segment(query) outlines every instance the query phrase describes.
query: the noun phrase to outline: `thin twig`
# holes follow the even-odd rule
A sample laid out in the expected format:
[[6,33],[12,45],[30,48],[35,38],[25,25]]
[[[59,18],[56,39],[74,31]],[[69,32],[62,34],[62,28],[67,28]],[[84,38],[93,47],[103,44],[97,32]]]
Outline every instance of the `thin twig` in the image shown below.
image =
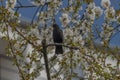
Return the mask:
[[94,39],[102,38],[101,39],[103,38],[100,36],[100,33],[96,26],[97,25],[94,26],[96,31],[98,35],[98,37]]
[[32,25],[34,20],[34,19],[39,10],[41,6],[39,6],[35,12],[31,22]]
[[18,0],[17,0],[17,4],[18,2],[20,6],[22,6],[21,2]]
[[28,8],[35,7],[39,7],[34,5],[30,5],[28,6],[15,6],[15,8]]
[[15,6],[15,8],[26,8],[37,7],[47,5],[50,3],[48,2],[47,1],[44,5],[40,5],[36,6],[38,5],[34,5],[22,6]]

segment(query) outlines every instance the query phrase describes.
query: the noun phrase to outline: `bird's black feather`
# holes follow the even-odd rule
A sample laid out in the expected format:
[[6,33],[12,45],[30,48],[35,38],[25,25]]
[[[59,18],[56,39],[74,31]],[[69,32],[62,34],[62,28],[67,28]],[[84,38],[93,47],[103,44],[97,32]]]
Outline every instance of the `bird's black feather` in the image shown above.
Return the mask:
[[[62,31],[57,24],[53,24],[53,39],[54,43],[63,43],[63,32]],[[56,45],[55,48],[56,46],[55,51],[55,53],[58,54],[63,54],[63,47],[60,45]]]

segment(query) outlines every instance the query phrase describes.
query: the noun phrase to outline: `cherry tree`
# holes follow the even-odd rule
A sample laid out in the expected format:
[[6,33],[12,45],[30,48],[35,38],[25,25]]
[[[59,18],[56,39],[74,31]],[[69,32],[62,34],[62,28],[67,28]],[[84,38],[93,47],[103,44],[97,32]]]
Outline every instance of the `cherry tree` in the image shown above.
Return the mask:
[[[109,0],[101,0],[101,6],[97,6],[94,0],[38,0],[27,0],[32,3],[31,4],[30,6],[24,5],[21,4],[20,0],[1,0],[0,15],[0,25],[1,29],[0,30],[2,37],[3,40],[7,40],[8,42],[7,53],[8,56],[13,57],[14,66],[15,65],[16,65],[18,69],[21,80],[35,80],[39,78],[42,74],[42,72],[46,71],[46,76],[47,80],[75,80],[109,80],[107,79],[115,80],[119,80],[120,78],[120,59],[119,48],[117,48],[111,49],[110,44],[111,39],[116,35],[119,30],[120,24],[120,11],[114,9],[114,6],[111,6],[111,1]],[[62,44],[57,43],[53,43],[52,30],[52,26],[55,22],[57,25],[57,20],[59,20],[59,25],[63,31],[64,37],[64,43]],[[22,14],[18,13],[19,9],[26,8],[30,8],[32,7],[37,7],[37,10],[33,17],[31,22],[24,22],[20,18]],[[60,55],[54,55],[55,45],[62,45],[64,48],[64,54]],[[103,16],[104,15],[103,23],[100,23],[103,25],[99,26],[95,21]],[[108,58],[110,58],[113,63],[115,60],[115,64],[106,62]],[[97,39],[99,39],[100,45],[96,45],[94,41]],[[62,6],[66,3],[67,3],[66,6]],[[84,4],[87,7],[83,7]],[[37,17],[37,19],[34,18]],[[57,15],[59,14],[60,16]]]

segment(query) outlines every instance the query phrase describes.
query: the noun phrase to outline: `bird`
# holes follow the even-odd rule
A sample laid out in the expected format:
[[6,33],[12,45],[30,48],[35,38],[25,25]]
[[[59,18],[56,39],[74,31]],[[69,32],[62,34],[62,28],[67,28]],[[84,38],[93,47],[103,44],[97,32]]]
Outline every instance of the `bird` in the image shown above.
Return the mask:
[[[54,43],[63,43],[63,32],[59,27],[58,25],[54,23],[53,26],[53,39]],[[55,54],[63,54],[63,49],[62,45],[55,45]]]

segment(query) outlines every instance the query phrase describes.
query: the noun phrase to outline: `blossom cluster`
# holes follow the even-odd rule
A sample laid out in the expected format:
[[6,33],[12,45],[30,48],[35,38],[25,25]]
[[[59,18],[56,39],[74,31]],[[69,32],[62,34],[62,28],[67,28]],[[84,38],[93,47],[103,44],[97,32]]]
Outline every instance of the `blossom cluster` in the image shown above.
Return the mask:
[[[19,52],[22,48],[23,50],[23,47],[19,48],[20,46],[24,46],[24,44],[28,44],[33,42],[33,44],[38,46],[40,43],[40,47],[38,48],[41,48],[41,42],[45,37],[47,43],[53,43],[52,36],[52,25],[56,19],[60,21],[61,24],[63,29],[64,39],[64,43],[71,46],[78,46],[80,49],[80,51],[69,50],[67,49],[66,48],[65,53],[67,53],[60,62],[60,64],[64,65],[68,65],[71,69],[71,64],[67,64],[67,63],[71,58],[74,62],[74,65],[77,65],[77,60],[78,62],[82,61],[86,63],[82,63],[84,66],[89,65],[86,69],[86,71],[88,71],[89,76],[88,74],[87,78],[90,77],[90,73],[91,73],[89,70],[93,69],[94,66],[97,71],[96,67],[100,67],[100,70],[104,68],[102,62],[102,60],[97,60],[98,58],[100,59],[104,59],[99,57],[100,54],[100,56],[102,55],[100,51],[95,50],[95,48],[93,51],[93,46],[91,43],[93,39],[93,32],[92,28],[95,21],[97,19],[101,17],[101,15],[104,15],[104,20],[106,21],[102,23],[101,27],[102,29],[100,33],[98,31],[99,36],[104,40],[102,41],[109,41],[110,38],[113,33],[113,28],[110,23],[116,21],[119,23],[120,23],[120,13],[116,18],[116,12],[113,6],[112,8],[110,0],[101,0],[101,6],[97,6],[94,2],[90,2],[87,6],[85,10],[86,11],[84,11],[82,6],[80,0],[68,0],[68,5],[64,7],[61,6],[64,4],[63,0],[28,0],[34,5],[38,7],[40,6],[42,10],[41,11],[37,13],[37,20],[35,23],[35,28],[31,28],[25,31],[25,32],[20,29],[21,30],[21,34],[18,35],[24,34],[22,38],[20,37],[18,38],[15,46],[18,46],[14,49],[17,49]],[[33,60],[34,61],[32,65],[31,63],[31,67],[36,61],[36,67],[40,64],[37,65],[37,58],[35,57],[39,57],[43,55],[39,55],[39,54],[34,47],[34,46],[29,45],[31,46],[31,51],[28,49],[27,48],[28,52],[27,51],[25,52],[29,54],[28,55],[26,54],[24,58],[27,57],[28,61],[27,63],[29,63]],[[13,19],[17,20],[16,18],[20,16],[21,15],[16,16],[15,13],[14,8],[16,4],[16,0],[10,0],[6,2],[6,8],[10,13],[11,16],[8,17],[9,19]],[[64,69],[60,70],[63,71],[65,74],[67,70],[68,71],[68,75],[64,75],[68,77],[69,73],[69,68],[65,69],[67,68],[63,67]],[[97,74],[98,76],[97,72],[94,72],[93,75],[95,78],[96,79]],[[55,49],[52,47],[50,47],[49,51],[51,52]],[[89,61],[93,61],[91,62],[96,65],[90,65],[89,62]],[[31,70],[30,73],[34,72],[35,71]],[[25,37],[28,40],[24,40]],[[85,47],[89,47],[91,49],[89,49]],[[66,59],[66,64],[64,63],[65,61]],[[79,13],[82,12],[83,12],[83,14]],[[39,31],[38,33],[38,29],[39,27]],[[97,63],[99,63],[100,64],[95,64]],[[33,69],[32,67],[29,68]],[[85,45],[88,44],[88,46]],[[86,59],[87,57],[88,61]],[[70,57],[73,56],[75,57]],[[78,60],[81,59],[83,60]],[[94,61],[91,60],[93,59]],[[90,43],[90,47],[89,45]]]

